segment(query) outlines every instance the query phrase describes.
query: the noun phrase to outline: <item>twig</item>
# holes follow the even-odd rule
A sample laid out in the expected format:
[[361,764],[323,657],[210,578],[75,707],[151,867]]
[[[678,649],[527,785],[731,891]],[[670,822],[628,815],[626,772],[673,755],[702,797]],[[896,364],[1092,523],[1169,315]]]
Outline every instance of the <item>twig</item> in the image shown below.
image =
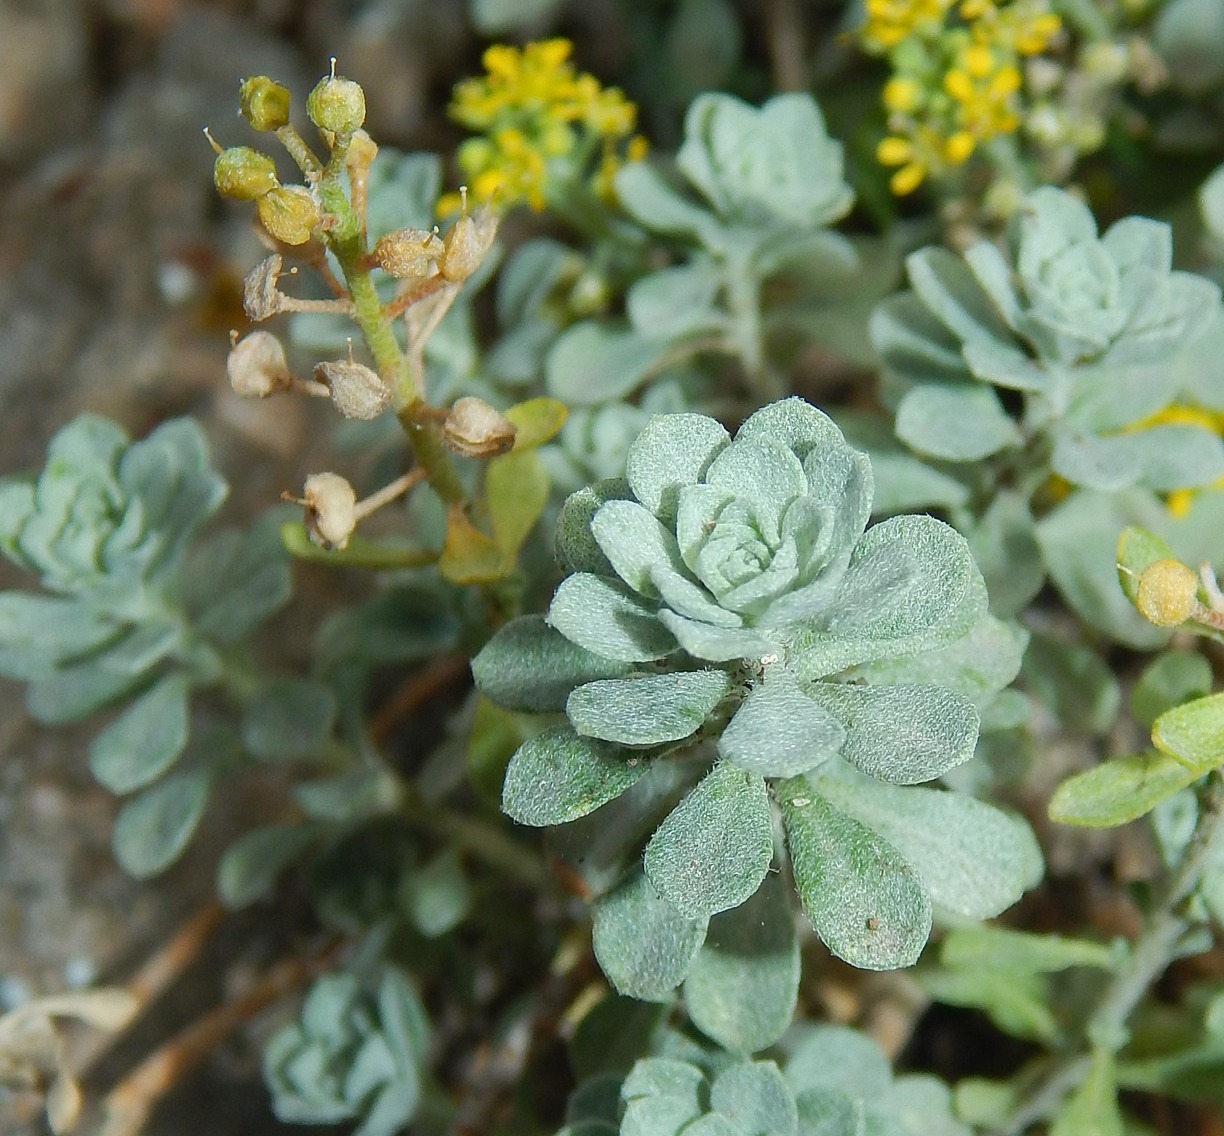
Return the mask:
[[[1176,951],[1177,944],[1192,924],[1177,911],[1194,891],[1214,858],[1217,844],[1224,839],[1224,788],[1217,774],[1208,790],[1193,837],[1174,876],[1170,879],[1161,900],[1125,963],[1105,990],[1083,1033],[1094,1048],[1116,1052],[1126,1041],[1125,1023],[1152,983],[1167,968]],[[1089,1058],[1082,1052],[1070,1052],[1052,1064],[998,1132],[1002,1136],[1018,1136],[1033,1124],[1053,1114],[1063,1099],[1080,1085],[1089,1068]]]
[[245,993],[205,1013],[144,1060],[107,1095],[103,1102],[105,1119],[100,1136],[137,1136],[157,1103],[174,1085],[239,1027],[266,1007],[295,990],[324,968],[334,951],[334,945],[312,958],[293,958],[282,960],[264,972]]
[[[220,926],[227,913],[222,905],[214,899],[195,912],[176,930],[172,936],[149,957],[126,985],[126,990],[136,999],[136,1007],[128,1024],[136,1020],[146,1007],[173,983],[198,956]],[[100,1031],[90,1031],[78,1046],[69,1064],[75,1076],[83,1077],[116,1043],[121,1034],[111,1034]]]
[[412,674],[373,715],[369,728],[370,739],[377,745],[385,742],[399,725],[422,705],[459,678],[468,668],[468,657],[459,653],[438,658],[428,666]]
[[765,11],[767,48],[771,64],[775,89],[782,92],[807,90],[810,86],[803,48],[803,28],[801,14],[797,0],[767,0]]

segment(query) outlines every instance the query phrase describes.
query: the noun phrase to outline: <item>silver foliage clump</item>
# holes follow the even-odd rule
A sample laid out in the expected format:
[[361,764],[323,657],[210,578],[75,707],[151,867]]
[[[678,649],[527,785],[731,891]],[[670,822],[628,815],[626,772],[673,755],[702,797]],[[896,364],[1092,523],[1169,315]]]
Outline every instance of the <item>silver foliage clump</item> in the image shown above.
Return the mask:
[[[929,516],[903,516],[866,528],[872,502],[872,467],[824,414],[793,397],[767,406],[746,420],[733,439],[716,420],[691,413],[654,416],[629,448],[626,476],[575,492],[561,511],[556,534],[557,555],[568,570],[544,617],[524,616],[505,626],[473,662],[477,683],[491,699],[511,709],[566,712],[569,724],[545,730],[520,746],[507,771],[502,806],[521,824],[550,825],[574,821],[626,794],[650,796],[650,782],[685,761],[692,789],[655,829],[641,863],[599,901],[595,916],[595,952],[617,988],[639,997],[659,998],[688,976],[703,948],[710,919],[749,918],[762,925],[791,918],[784,896],[756,894],[776,856],[773,812],[779,806],[790,865],[805,911],[832,950],[860,966],[883,968],[911,963],[927,939],[934,902],[982,919],[1008,906],[1040,873],[1040,857],[1029,829],[1018,820],[960,794],[906,787],[933,780],[973,756],[982,713],[1017,672],[1026,636],[988,615],[983,581],[960,534]],[[772,1020],[784,1027],[795,994],[780,971]],[[964,854],[989,867],[969,885],[944,864]],[[745,1031],[761,1043],[760,1006]]]

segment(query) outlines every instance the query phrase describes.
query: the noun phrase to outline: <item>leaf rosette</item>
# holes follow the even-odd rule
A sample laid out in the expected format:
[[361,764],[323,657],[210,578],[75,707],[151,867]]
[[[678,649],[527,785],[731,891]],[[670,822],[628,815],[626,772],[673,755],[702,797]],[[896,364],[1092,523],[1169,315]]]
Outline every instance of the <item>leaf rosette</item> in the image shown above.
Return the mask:
[[[831,949],[859,965],[880,968],[913,962],[929,931],[933,896],[957,910],[997,913],[1031,883],[1038,854],[1024,825],[960,794],[899,788],[932,780],[973,756],[983,708],[1017,673],[1025,637],[985,614],[985,587],[962,536],[932,517],[904,516],[866,528],[872,501],[872,469],[825,415],[795,397],[765,407],[745,421],[733,440],[714,419],[695,414],[656,415],[629,449],[625,479],[599,483],[568,498],[557,523],[557,553],[568,570],[544,617],[522,616],[499,631],[472,664],[478,687],[506,709],[565,713],[569,722],[540,732],[518,748],[507,769],[502,807],[521,824],[552,825],[575,821],[628,793],[615,828],[654,827],[640,872],[623,880],[598,903],[594,934],[596,955],[619,990],[639,997],[664,998],[689,973],[703,948],[710,916],[726,919],[756,893],[774,858],[774,801],[779,800],[796,884],[809,916]],[[941,856],[964,857],[966,848],[918,849],[901,829],[924,827],[938,815],[950,838],[984,850],[996,839],[1008,851],[992,858],[991,881],[940,896]],[[691,791],[657,824],[651,779],[680,762]],[[787,1006],[789,946],[770,945],[773,996]],[[761,1028],[744,1025],[722,1035],[760,1039]],[[910,816],[884,837],[888,813]]]
[[[1030,195],[1010,226],[1006,254],[989,241],[979,241],[961,257],[940,247],[920,250],[906,260],[912,290],[884,302],[872,317],[872,337],[897,404],[897,437],[923,456],[953,462],[972,462],[1043,439],[1051,447],[1052,470],[1073,484],[1109,492],[1135,485],[1159,492],[1210,484],[1224,473],[1224,444],[1212,430],[1189,421],[1147,421],[1188,390],[1194,341],[1221,317],[1220,288],[1200,275],[1173,270],[1170,226],[1139,216],[1124,217],[1100,235],[1089,207],[1064,190],[1045,186]],[[1022,392],[1023,410],[1018,418],[1005,409],[996,389]]]

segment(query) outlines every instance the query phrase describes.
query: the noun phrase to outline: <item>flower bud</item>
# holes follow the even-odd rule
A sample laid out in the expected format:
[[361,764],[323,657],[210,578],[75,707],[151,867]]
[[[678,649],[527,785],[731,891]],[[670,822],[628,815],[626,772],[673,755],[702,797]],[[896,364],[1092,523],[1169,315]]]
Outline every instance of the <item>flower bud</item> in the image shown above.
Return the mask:
[[257,131],[275,130],[289,123],[290,91],[264,75],[248,77],[240,86],[240,112]]
[[218,192],[225,197],[240,200],[256,200],[279,186],[274,163],[270,157],[250,147],[240,146],[225,149],[217,154],[214,164],[214,184]]
[[472,396],[458,399],[451,408],[443,425],[443,438],[448,447],[462,456],[486,458],[507,452],[514,446],[516,428],[510,421],[483,400]]
[[461,282],[471,276],[481,264],[492,245],[498,228],[498,220],[490,210],[484,208],[474,218],[464,214],[449,230],[443,242],[443,253],[439,261],[439,268],[443,276],[450,282]]
[[320,219],[319,210],[310,191],[301,186],[282,186],[266,193],[258,199],[257,207],[260,220],[268,233],[277,240],[289,245],[300,245],[307,242]]
[[277,337],[262,329],[249,334],[234,344],[227,358],[226,371],[231,387],[239,396],[249,398],[262,398],[287,389],[292,385],[293,377],[288,367],[283,346]]
[[1198,606],[1197,594],[1200,579],[1190,567],[1174,559],[1166,558],[1151,563],[1139,574],[1136,597],[1136,608],[1149,622],[1162,627],[1175,627],[1189,619]]
[[254,322],[265,320],[281,310],[283,297],[278,287],[279,276],[282,270],[283,260],[279,254],[272,254],[250,271],[244,279],[243,294],[243,308],[248,318]]
[[364,91],[357,82],[332,75],[319,81],[307,98],[307,112],[310,119],[318,128],[338,134],[350,134],[359,128],[364,121],[366,111]]
[[391,388],[374,370],[350,359],[319,363],[315,369],[315,378],[327,386],[334,404],[346,418],[368,420],[376,418],[389,407],[391,400]]
[[304,523],[310,538],[314,543],[326,549],[343,549],[354,531],[356,523],[356,495],[350,483],[340,475],[326,472],[307,476],[302,503],[305,509]]
[[444,243],[434,232],[405,228],[385,235],[376,242],[372,251],[382,269],[390,275],[398,278],[427,276],[430,264],[444,253]]

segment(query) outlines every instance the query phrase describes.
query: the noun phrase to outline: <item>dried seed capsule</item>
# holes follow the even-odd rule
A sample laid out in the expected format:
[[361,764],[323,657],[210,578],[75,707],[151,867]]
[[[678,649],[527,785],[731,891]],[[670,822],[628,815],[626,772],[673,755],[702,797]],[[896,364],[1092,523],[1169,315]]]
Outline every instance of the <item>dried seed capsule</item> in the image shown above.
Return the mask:
[[450,410],[443,425],[443,438],[450,449],[463,456],[487,458],[507,452],[514,446],[516,428],[510,421],[483,400],[473,397],[465,397],[456,401]]
[[391,400],[391,387],[374,371],[365,365],[349,360],[318,363],[315,369],[315,378],[328,387],[334,404],[346,418],[368,420],[376,418],[389,407]]
[[314,543],[328,549],[343,549],[354,531],[356,522],[356,495],[350,483],[340,475],[324,472],[308,476],[305,482],[302,503],[305,509],[304,523],[310,538]]
[[290,91],[264,75],[246,78],[239,88],[240,112],[257,131],[275,130],[289,122]]
[[289,388],[293,382],[283,346],[277,337],[267,331],[259,330],[249,334],[234,344],[227,358],[227,376],[231,386],[238,395],[249,398],[263,398]]
[[1136,607],[1149,622],[1162,627],[1177,626],[1189,619],[1198,606],[1197,595],[1200,577],[1190,568],[1176,559],[1165,558],[1152,563],[1140,573],[1137,586]]
[[259,197],[257,205],[260,220],[269,234],[277,240],[289,245],[300,245],[307,242],[320,219],[319,210],[310,191],[300,186],[281,186]]
[[461,282],[471,276],[483,261],[494,241],[498,227],[498,218],[485,207],[474,218],[465,214],[454,224],[445,236],[443,254],[439,260],[439,268],[443,276],[450,282]]
[[368,168],[377,155],[379,148],[372,138],[363,130],[357,130],[353,134],[346,157],[346,163],[349,167]]
[[442,240],[433,232],[406,228],[385,235],[376,242],[372,251],[382,269],[390,275],[398,278],[427,276],[431,263],[443,254],[444,248]]
[[214,185],[222,196],[239,200],[256,200],[279,186],[274,163],[270,157],[250,147],[240,146],[224,149],[217,154],[214,164]]
[[282,270],[283,260],[279,254],[272,254],[250,271],[244,279],[243,296],[243,305],[246,315],[254,322],[259,322],[268,318],[280,311],[283,297],[278,288],[278,280]]
[[307,113],[313,123],[321,129],[338,134],[350,134],[361,126],[364,121],[366,109],[364,92],[360,85],[354,81],[338,77],[333,74],[319,81],[307,98]]

